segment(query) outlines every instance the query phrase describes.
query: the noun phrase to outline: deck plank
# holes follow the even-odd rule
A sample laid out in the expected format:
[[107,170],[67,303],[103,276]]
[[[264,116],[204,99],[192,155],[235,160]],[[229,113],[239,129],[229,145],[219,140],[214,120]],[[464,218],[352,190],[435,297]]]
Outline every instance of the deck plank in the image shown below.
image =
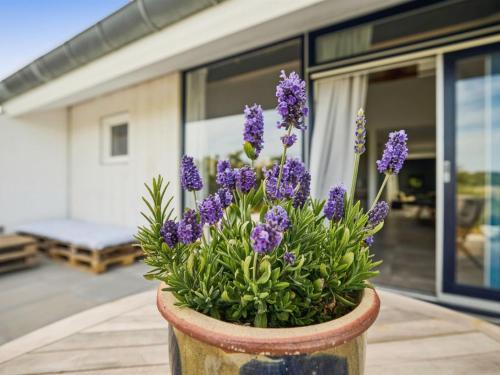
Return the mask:
[[368,360],[366,371],[366,375],[388,375],[392,374],[403,375],[469,375],[498,375],[500,372],[500,351],[486,353],[458,356],[428,360],[408,362],[402,366],[399,362],[395,364],[375,365]]
[[129,330],[166,329],[166,321],[158,314],[154,315],[122,315],[102,323],[86,329],[82,332],[105,332]]
[[415,339],[371,344],[368,348],[367,353],[367,362],[374,366],[387,365],[392,365],[396,363],[403,364],[414,361],[425,361],[440,358],[457,357],[469,355],[500,351],[500,343],[480,332],[471,332],[459,334]]
[[378,321],[373,325],[368,332],[368,343],[372,343],[393,341],[406,340],[410,339],[436,336],[440,336],[459,333],[472,332],[473,328],[467,325],[459,324],[454,322],[435,319],[420,319],[420,320],[391,323],[382,323]]
[[168,345],[154,345],[150,346],[123,348],[109,348],[106,350],[95,349],[87,350],[77,350],[41,353],[30,353],[7,362],[4,366],[0,368],[0,374],[5,375],[14,375],[56,373],[73,372],[83,370],[99,370],[117,368],[138,367],[150,365],[164,365],[168,364]]
[[[63,373],[66,375],[168,375],[170,372],[168,365],[162,365],[158,366],[154,365],[152,366],[138,367],[120,368],[101,370],[89,371],[67,372]],[[48,375],[60,375],[60,373],[45,374]]]
[[157,330],[116,331],[106,332],[78,333],[54,343],[43,347],[34,352],[48,352],[87,349],[98,349],[139,346],[146,346],[150,345],[167,344],[168,338],[167,330],[163,329]]

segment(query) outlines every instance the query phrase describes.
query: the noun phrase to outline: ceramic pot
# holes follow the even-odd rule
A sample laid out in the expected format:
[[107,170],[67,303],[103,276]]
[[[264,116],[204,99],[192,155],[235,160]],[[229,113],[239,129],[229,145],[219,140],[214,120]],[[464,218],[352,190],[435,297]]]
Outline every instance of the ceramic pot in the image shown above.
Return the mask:
[[278,375],[282,374],[351,375],[363,374],[365,358],[366,338],[366,331],[376,319],[381,305],[377,293],[371,289],[365,289],[360,304],[348,314],[340,318],[324,323],[302,327],[290,328],[258,328],[233,324],[217,320],[188,308],[175,306],[175,297],[169,292],[161,291],[166,285],[160,285],[157,296],[157,305],[161,314],[169,323],[169,346],[171,375],[228,375],[239,374]]

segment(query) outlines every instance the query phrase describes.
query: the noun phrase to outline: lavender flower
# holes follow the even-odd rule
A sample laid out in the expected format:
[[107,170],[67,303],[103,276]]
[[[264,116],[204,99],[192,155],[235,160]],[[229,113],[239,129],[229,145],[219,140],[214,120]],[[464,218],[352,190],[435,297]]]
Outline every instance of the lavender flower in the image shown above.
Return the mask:
[[236,187],[244,193],[248,193],[251,189],[255,187],[256,183],[256,175],[254,171],[248,166],[244,166],[236,171]]
[[373,227],[377,225],[385,219],[388,214],[389,210],[389,205],[384,201],[380,201],[375,205],[373,209],[368,212],[368,226]]
[[267,224],[258,224],[252,231],[250,237],[253,249],[258,253],[264,254],[270,252],[274,249],[281,243],[282,237],[282,232],[274,228]]
[[230,189],[235,189],[235,171],[231,167],[229,160],[219,160],[217,163],[217,168],[216,183],[220,186]]
[[228,188],[220,188],[217,193],[217,194],[219,197],[222,207],[225,208],[232,204],[233,198],[233,196],[231,192]]
[[301,208],[303,207],[308,198],[310,194],[310,190],[311,176],[309,172],[305,171],[300,180],[299,184],[300,184],[299,188],[296,192],[294,197],[293,206],[296,208],[300,207]]
[[[281,181],[279,187],[277,185],[279,173],[279,166],[276,164],[269,170],[264,167],[263,171],[265,179],[266,195],[271,200],[278,200],[288,198],[292,198],[297,195],[298,195],[295,205],[296,207],[304,203],[309,195],[309,190],[310,176],[305,177],[304,175],[308,173],[303,163],[298,159],[288,158],[284,164]],[[304,177],[304,183],[297,192],[297,186],[301,183]]]
[[279,193],[277,186],[278,177],[279,173],[279,167],[276,163],[268,170],[265,166],[262,171],[264,175],[265,181],[265,189],[267,197],[271,200],[279,199],[280,194]]
[[287,129],[291,126],[301,130],[306,130],[306,125],[304,119],[308,114],[306,89],[305,88],[305,81],[301,80],[297,73],[293,72],[287,77],[284,71],[282,69],[280,76],[281,80],[276,88],[276,96],[278,101],[277,110],[283,119],[278,122],[278,128],[282,127]]
[[194,163],[193,158],[186,155],[182,157],[180,172],[181,185],[183,189],[190,191],[197,191],[202,189],[203,185],[202,179],[196,166]]
[[306,171],[304,164],[298,159],[288,158],[283,166],[282,178],[280,186],[281,194],[283,198],[290,198],[294,196],[297,187]]
[[284,146],[284,147],[288,148],[292,147],[297,140],[297,136],[296,134],[292,134],[288,135],[288,134],[281,137],[281,140]]
[[346,189],[341,185],[333,187],[330,191],[329,198],[326,203],[324,209],[324,213],[327,218],[332,221],[337,222],[343,217],[344,213],[344,198],[346,193]]
[[284,256],[284,260],[287,264],[292,265],[295,263],[296,258],[294,253],[287,251],[285,251]]
[[246,106],[244,110],[245,119],[244,128],[244,141],[250,143],[255,153],[255,159],[258,157],[263,147],[264,139],[263,140],[264,130],[264,122],[262,109],[260,105],[255,104],[251,107]]
[[178,236],[181,242],[185,244],[193,243],[201,237],[202,232],[202,228],[198,220],[196,212],[192,209],[188,209],[184,214],[184,218],[180,222],[178,226]]
[[381,159],[376,162],[379,173],[397,174],[399,173],[408,155],[407,141],[408,137],[404,130],[389,133],[389,138],[387,142]]
[[365,144],[366,142],[366,120],[365,115],[363,109],[359,109],[356,120],[355,143],[354,150],[356,154],[363,154],[366,150]]
[[289,228],[290,224],[290,220],[289,220],[287,212],[281,206],[277,205],[272,208],[266,213],[265,218],[266,222],[272,227],[280,231],[284,231]]
[[160,230],[160,234],[163,238],[165,243],[171,248],[172,248],[179,242],[178,233],[177,235],[178,227],[178,223],[172,220],[167,220],[164,224]]
[[220,198],[218,194],[213,194],[202,200],[202,201],[199,205],[199,211],[201,219],[201,224],[207,224],[211,225],[215,224],[222,218],[223,214],[223,207]]
[[366,246],[371,247],[373,245],[374,241],[374,237],[372,236],[367,236],[369,237],[365,238],[364,243]]

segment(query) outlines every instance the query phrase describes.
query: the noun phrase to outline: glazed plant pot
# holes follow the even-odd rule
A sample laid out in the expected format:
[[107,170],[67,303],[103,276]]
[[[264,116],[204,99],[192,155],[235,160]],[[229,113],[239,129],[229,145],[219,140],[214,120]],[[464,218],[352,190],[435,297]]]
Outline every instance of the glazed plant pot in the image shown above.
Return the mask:
[[233,324],[214,319],[191,309],[175,306],[176,299],[172,293],[163,291],[164,284],[158,289],[157,305],[161,314],[169,323],[169,337],[170,365],[172,375],[197,375],[268,374],[277,375],[281,374],[352,375],[363,374],[365,358],[366,332],[378,315],[380,303],[377,293],[372,289],[366,288],[359,304],[354,310],[342,317],[328,322],[303,327],[287,328],[258,328]]

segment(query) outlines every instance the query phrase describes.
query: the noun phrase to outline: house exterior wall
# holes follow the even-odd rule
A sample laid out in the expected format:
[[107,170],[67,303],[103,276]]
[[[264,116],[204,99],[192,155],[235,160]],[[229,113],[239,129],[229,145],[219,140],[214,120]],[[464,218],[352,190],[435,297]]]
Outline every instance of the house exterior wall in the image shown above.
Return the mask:
[[0,116],[0,226],[4,226],[7,232],[12,230],[19,224],[41,219],[66,217],[67,209],[67,112],[64,108],[50,111],[34,113],[15,118],[6,115]]
[[[175,73],[78,104],[70,108],[69,155],[70,174],[69,179],[69,214],[71,218],[118,225],[135,226],[144,222],[139,212],[145,208],[140,198],[145,193],[144,182],[150,182],[153,176],[160,174],[171,183],[170,193],[176,196],[174,203],[178,209],[178,170],[180,150],[181,108],[180,84],[181,78],[179,73]],[[103,117],[124,112],[128,113],[129,121],[129,156],[127,162],[106,164],[102,161],[101,148],[102,137],[101,130],[101,122]]]

